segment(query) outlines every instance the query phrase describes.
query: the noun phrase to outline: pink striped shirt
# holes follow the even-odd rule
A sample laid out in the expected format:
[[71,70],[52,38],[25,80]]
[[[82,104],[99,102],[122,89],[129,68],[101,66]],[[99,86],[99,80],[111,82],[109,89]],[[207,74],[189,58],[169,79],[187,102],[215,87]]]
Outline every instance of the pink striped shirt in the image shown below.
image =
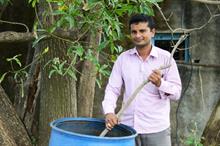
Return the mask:
[[[170,126],[170,100],[179,100],[182,86],[177,66],[174,59],[172,59],[170,68],[165,69],[161,71],[163,76],[160,87],[156,87],[154,84],[150,83],[146,84],[142,90],[138,94],[130,105],[125,111],[121,117],[120,122],[133,128],[140,134],[148,133],[152,133],[159,132],[166,129]],[[138,54],[137,50],[134,48],[124,52],[118,57],[113,67],[109,80],[108,84],[105,91],[105,95],[104,99],[102,103],[104,114],[110,113],[114,113],[116,106],[116,102],[121,92],[121,88],[124,83],[125,89],[123,99],[123,105],[135,90],[152,72],[152,70],[158,69],[162,66],[169,64],[170,53],[157,47],[153,46],[149,56],[146,60],[143,60]]]

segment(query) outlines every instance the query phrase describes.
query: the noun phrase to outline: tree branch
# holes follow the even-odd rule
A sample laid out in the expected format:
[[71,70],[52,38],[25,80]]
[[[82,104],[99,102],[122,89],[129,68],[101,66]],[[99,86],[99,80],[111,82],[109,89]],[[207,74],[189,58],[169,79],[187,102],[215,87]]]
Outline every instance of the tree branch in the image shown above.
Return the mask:
[[[157,8],[162,16],[162,17],[164,20],[166,24],[170,30],[173,35],[174,32],[181,31],[184,33],[191,33],[193,31],[197,31],[202,29],[208,25],[212,20],[214,18],[220,16],[220,14],[212,14],[208,6],[206,5],[207,8],[210,15],[210,17],[208,21],[202,25],[198,27],[192,28],[186,29],[188,28],[184,29],[186,28],[179,28],[173,29],[168,22],[168,20],[163,13],[161,9],[157,3],[154,3],[154,4]],[[202,1],[204,0],[200,0]],[[219,0],[218,2],[220,2]]]
[[13,22],[2,20],[0,20],[1,23],[6,23],[16,25],[20,25],[25,27],[26,31],[26,32],[30,32],[28,26],[26,24],[17,22]]
[[33,41],[35,39],[35,35],[33,33],[27,32],[19,32],[8,31],[4,32],[0,32],[0,43],[7,43],[16,42],[20,42]]
[[173,28],[169,25],[168,20],[165,16],[161,9],[157,3],[153,3],[157,8],[159,11],[161,15],[165,21],[166,24],[173,34],[174,31]]
[[215,5],[219,5],[220,3],[220,1],[206,0],[192,0],[194,1],[202,3],[211,4]]

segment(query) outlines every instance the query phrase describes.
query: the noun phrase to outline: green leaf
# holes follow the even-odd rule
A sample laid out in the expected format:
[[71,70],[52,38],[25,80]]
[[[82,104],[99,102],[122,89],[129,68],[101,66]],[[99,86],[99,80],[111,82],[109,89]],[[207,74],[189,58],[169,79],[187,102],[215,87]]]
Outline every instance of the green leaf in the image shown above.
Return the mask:
[[20,60],[18,58],[14,58],[14,59],[19,66],[21,67],[22,66]]
[[57,26],[53,25],[50,26],[52,27],[47,28],[47,32],[52,33],[57,29]]
[[111,55],[111,60],[110,58],[111,62],[115,62],[117,58],[117,56],[115,55]]
[[132,9],[133,9],[133,6],[129,4],[122,4],[121,6],[116,8],[115,11],[116,14],[120,16],[121,16],[126,13]]
[[18,79],[19,72],[17,72],[14,74],[14,78],[16,82],[20,81]]
[[90,49],[89,48],[86,54],[85,59],[89,60],[90,61],[94,64],[97,64],[98,62],[98,61],[94,55],[92,54],[92,50]]
[[52,64],[51,67],[55,70],[57,71],[58,70],[58,66],[57,66],[54,64]]
[[56,10],[51,14],[55,16],[58,15],[64,15],[68,14],[64,11]]
[[59,70],[62,71],[63,68],[67,61],[66,60],[62,62],[59,66]]
[[77,81],[77,78],[75,72],[72,70],[70,69],[67,71],[68,75],[69,75],[75,80]]
[[49,47],[46,47],[42,53],[42,55],[46,54],[49,50]]
[[12,58],[8,58],[5,60],[9,62],[14,60],[16,60],[14,59],[18,57],[22,55],[21,54],[17,54],[19,55],[16,55]]
[[75,20],[70,16],[66,16],[65,18],[69,25],[69,28],[72,29],[75,25]]
[[59,57],[55,57],[54,59],[53,57],[53,63],[55,64],[59,64],[60,62],[60,61]]
[[52,70],[49,72],[49,76],[47,77],[51,78],[51,77],[56,71],[57,70]]
[[101,88],[101,80],[97,79],[96,78],[96,82],[99,88]]
[[98,71],[101,75],[105,76],[109,76],[110,74],[110,73],[107,68],[108,68],[108,65],[105,64],[100,67],[98,67]]
[[7,74],[7,72],[3,74],[0,79],[0,82],[1,84]]
[[193,139],[190,139],[186,140],[185,144],[187,145],[191,145],[195,143],[194,142]]
[[65,17],[61,17],[58,21],[57,20],[56,27],[61,27],[65,22]]
[[32,7],[35,7],[38,2],[39,4],[39,0],[29,0],[28,3],[31,3]]
[[118,45],[113,47],[115,48],[114,49],[118,54],[122,52],[123,50],[122,46]]
[[185,144],[189,146],[194,145],[194,142],[192,141],[187,141]]
[[99,51],[100,51],[105,48],[108,44],[110,42],[106,41],[102,41],[104,42],[101,42],[97,49]]
[[78,45],[75,52],[76,52],[77,55],[81,57],[84,53],[84,50],[82,46],[80,45]]
[[117,23],[115,26],[116,32],[117,30],[117,34],[120,38],[121,35],[121,32],[120,23]]
[[6,61],[10,62],[15,61],[17,65],[18,64],[21,68],[22,65],[19,59],[18,58],[20,55],[21,57],[21,54],[17,54],[19,55],[16,55],[12,58],[7,58]]

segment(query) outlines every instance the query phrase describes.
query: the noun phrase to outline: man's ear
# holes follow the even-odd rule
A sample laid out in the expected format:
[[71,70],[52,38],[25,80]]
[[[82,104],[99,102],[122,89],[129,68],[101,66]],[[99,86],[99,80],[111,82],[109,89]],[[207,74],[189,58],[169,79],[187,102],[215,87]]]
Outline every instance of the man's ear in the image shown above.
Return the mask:
[[156,36],[155,35],[155,33],[156,31],[154,27],[152,30],[151,28],[152,37]]

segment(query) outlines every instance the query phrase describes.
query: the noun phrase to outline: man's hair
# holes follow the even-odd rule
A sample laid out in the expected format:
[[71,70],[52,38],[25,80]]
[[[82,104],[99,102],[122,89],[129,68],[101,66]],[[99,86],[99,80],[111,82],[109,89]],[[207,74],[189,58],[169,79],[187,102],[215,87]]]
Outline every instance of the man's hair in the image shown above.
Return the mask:
[[144,22],[148,23],[148,27],[151,29],[155,28],[155,24],[154,20],[152,16],[150,16],[143,14],[136,14],[132,16],[129,22],[129,29],[131,26],[131,24],[136,24],[137,23]]

